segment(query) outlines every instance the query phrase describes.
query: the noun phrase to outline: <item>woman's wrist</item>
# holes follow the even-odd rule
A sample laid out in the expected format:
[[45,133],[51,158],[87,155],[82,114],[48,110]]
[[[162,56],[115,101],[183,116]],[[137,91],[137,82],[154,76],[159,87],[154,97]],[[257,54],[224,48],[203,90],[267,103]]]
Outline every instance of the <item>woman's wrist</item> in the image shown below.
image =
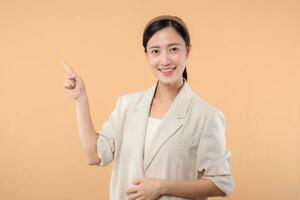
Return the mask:
[[75,99],[75,103],[78,104],[87,103],[88,101],[88,99],[87,94],[83,94],[79,96],[79,97]]
[[167,186],[168,188],[167,180],[165,180],[161,179],[159,182],[159,191],[158,191],[160,195],[160,196],[168,194],[167,193]]

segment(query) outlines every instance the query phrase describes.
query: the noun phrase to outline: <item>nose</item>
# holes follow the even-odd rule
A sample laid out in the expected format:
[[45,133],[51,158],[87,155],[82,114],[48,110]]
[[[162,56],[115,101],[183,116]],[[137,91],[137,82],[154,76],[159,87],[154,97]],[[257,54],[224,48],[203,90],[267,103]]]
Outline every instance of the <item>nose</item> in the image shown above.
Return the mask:
[[171,60],[169,54],[166,52],[165,52],[161,54],[161,65],[163,66],[167,66],[171,64]]

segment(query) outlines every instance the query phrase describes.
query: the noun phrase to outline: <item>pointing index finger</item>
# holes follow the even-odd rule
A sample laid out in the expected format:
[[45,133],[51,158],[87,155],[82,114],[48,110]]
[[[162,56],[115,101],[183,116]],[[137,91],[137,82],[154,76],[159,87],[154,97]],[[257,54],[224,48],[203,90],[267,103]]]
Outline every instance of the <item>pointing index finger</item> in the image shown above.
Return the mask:
[[64,67],[68,73],[74,73],[74,71],[67,63],[63,58],[61,58],[61,62]]

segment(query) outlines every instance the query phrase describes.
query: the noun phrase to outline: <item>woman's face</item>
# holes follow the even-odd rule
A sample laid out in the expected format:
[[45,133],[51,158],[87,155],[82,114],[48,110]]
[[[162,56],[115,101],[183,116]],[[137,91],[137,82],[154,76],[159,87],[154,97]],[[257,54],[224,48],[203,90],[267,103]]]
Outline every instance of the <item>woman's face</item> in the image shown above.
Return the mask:
[[187,56],[189,51],[186,46],[184,41],[180,34],[176,32],[174,28],[170,27],[167,27],[160,30],[153,34],[153,35],[149,40],[147,44],[147,50],[146,55],[152,71],[154,73],[161,83],[168,84],[172,85],[182,81],[182,76],[186,63]]

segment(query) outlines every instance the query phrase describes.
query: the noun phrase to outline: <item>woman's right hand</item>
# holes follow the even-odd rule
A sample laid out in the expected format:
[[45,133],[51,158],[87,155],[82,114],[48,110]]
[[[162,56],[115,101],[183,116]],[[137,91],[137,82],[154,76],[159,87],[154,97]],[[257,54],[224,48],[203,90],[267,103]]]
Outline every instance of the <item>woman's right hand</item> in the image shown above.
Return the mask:
[[83,81],[78,75],[64,60],[65,59],[61,59],[61,62],[62,64],[65,68],[67,72],[64,83],[64,88],[67,94],[74,99],[80,101],[78,100],[84,99],[87,97],[86,90]]

